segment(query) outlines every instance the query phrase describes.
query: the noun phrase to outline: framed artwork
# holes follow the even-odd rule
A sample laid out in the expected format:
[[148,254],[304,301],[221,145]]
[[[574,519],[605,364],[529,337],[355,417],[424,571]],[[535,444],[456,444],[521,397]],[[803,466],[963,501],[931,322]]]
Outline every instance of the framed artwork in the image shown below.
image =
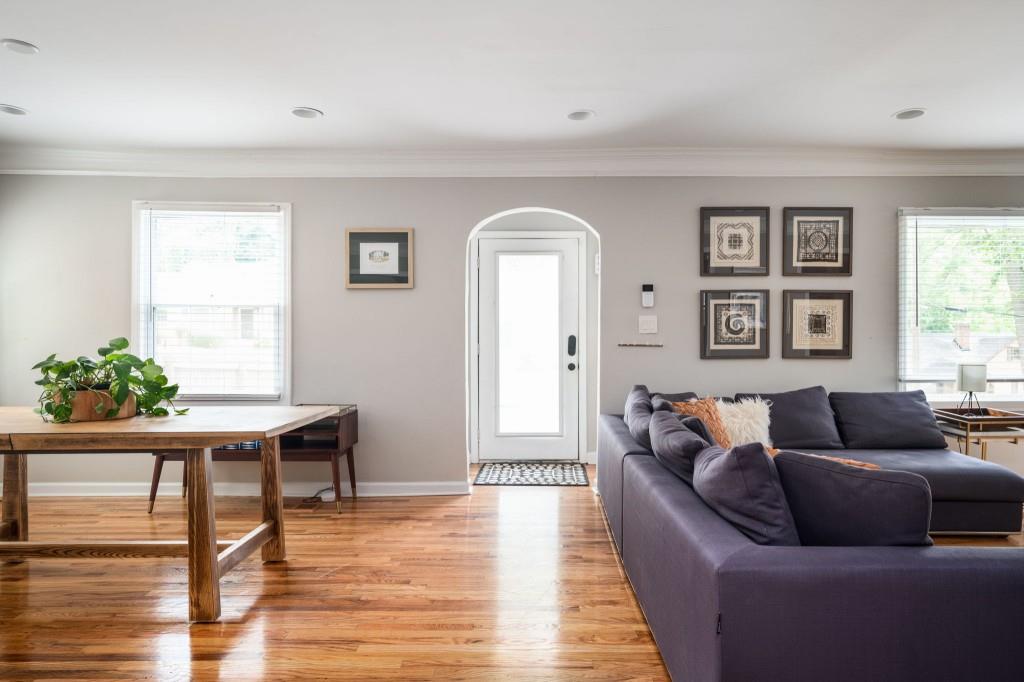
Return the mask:
[[413,228],[348,228],[345,232],[347,273],[346,278],[346,288],[414,288],[414,253]]
[[768,310],[769,304],[769,290],[702,290],[700,294],[701,300],[701,359],[769,358]]
[[769,217],[769,207],[735,208],[702,207],[700,211],[701,228],[700,241],[701,276],[713,276],[768,275]]
[[852,291],[783,290],[783,358],[821,358],[848,359],[852,357]]
[[847,276],[852,275],[852,208],[788,208],[784,208],[783,275],[824,275]]

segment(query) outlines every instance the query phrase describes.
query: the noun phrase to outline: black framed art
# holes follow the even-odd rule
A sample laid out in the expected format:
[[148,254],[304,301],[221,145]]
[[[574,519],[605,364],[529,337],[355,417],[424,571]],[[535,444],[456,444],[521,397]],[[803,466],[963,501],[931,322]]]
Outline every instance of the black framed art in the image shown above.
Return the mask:
[[817,358],[848,359],[852,357],[852,291],[794,290],[783,290],[783,338],[782,357],[808,359]]
[[346,288],[414,288],[414,253],[413,228],[347,228],[345,235],[347,272],[346,281]]
[[702,290],[700,294],[701,300],[701,359],[769,358],[769,335],[768,331],[769,307],[769,290]]
[[783,275],[848,276],[852,274],[852,249],[853,209],[849,207],[835,208],[787,208],[783,210],[784,233],[783,244]]
[[700,255],[702,276],[722,276],[767,275],[769,271],[769,207],[730,208],[720,207],[701,207],[700,212]]

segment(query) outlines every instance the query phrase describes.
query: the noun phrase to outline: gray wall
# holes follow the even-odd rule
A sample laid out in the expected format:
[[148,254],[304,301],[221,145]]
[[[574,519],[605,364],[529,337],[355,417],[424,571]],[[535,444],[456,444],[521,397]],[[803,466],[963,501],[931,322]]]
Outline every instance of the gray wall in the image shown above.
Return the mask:
[[[101,177],[0,176],[0,404],[28,404],[36,397],[29,367],[46,353],[78,354],[113,336],[129,333],[131,200],[284,201],[293,203],[294,401],[350,401],[360,403],[362,440],[357,461],[362,481],[455,481],[465,477],[464,333],[464,259],[467,234],[481,219],[516,206],[543,206],[575,213],[600,231],[602,251],[601,410],[617,411],[630,384],[641,382],[659,389],[728,394],[740,390],[780,390],[821,383],[834,390],[893,389],[896,363],[896,209],[900,206],[1000,206],[1024,204],[1024,178],[618,178],[514,179],[192,179]],[[850,288],[854,290],[854,359],[846,361],[780,360],[781,290],[785,288]],[[771,289],[771,360],[699,361],[698,289],[754,286]],[[697,249],[699,206],[771,205],[771,272],[768,278],[699,278]],[[854,275],[850,278],[784,278],[780,276],[782,206],[854,206]],[[347,291],[343,285],[343,227],[408,226],[416,228],[417,287],[409,291]],[[109,456],[101,460],[59,456],[33,458],[32,481],[146,481],[150,470],[149,457]],[[661,334],[664,349],[619,349],[617,342],[642,339],[636,333],[640,283],[654,281]],[[291,480],[324,481],[321,467],[292,465],[285,474]],[[219,480],[256,480],[252,467],[221,467]]]

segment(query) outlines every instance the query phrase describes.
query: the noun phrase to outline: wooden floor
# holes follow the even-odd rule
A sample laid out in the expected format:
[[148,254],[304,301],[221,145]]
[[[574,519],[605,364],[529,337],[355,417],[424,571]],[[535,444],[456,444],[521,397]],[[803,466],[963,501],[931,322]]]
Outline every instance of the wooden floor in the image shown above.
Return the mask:
[[[0,566],[0,679],[149,679],[554,680],[666,680],[668,676],[610,542],[597,497],[587,487],[475,487],[473,496],[347,499],[340,517],[330,504],[314,509],[295,502],[286,512],[288,563],[263,565],[253,557],[222,579],[223,617],[220,623],[187,626],[187,579],[184,560],[34,560]],[[179,498],[161,497],[151,517],[144,498],[32,498],[30,505],[31,539],[147,539],[184,537],[185,508]],[[237,538],[259,518],[258,499],[217,498],[218,529],[222,537]]]

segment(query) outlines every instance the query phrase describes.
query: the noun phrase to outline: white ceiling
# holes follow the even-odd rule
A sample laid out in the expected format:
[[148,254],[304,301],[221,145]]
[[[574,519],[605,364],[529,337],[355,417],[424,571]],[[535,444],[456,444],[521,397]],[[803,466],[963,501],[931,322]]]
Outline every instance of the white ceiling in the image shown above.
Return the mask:
[[[700,0],[397,0],[329,1],[239,0],[147,2],[136,0],[7,0],[0,5],[0,36],[31,41],[42,49],[31,57],[0,49],[0,102],[28,108],[29,116],[0,115],[0,145],[105,150],[317,150],[493,152],[627,148],[864,148],[906,150],[1003,150],[1024,148],[1021,30],[1024,26],[1024,2],[1013,0]],[[913,121],[896,121],[890,114],[911,105],[927,107],[927,116]],[[288,113],[297,104],[324,109],[323,120],[302,120]],[[567,112],[580,108],[595,109],[598,117],[586,122],[567,121]]]

